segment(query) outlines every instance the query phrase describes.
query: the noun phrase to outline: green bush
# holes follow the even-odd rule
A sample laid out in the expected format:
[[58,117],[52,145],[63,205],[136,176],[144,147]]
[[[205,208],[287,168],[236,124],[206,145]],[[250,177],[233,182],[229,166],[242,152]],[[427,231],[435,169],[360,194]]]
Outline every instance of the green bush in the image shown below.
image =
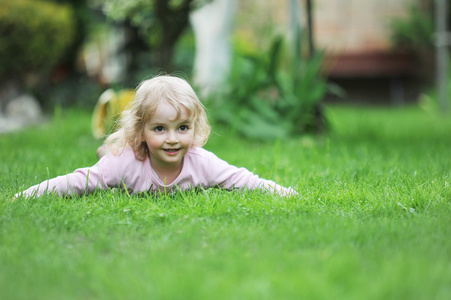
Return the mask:
[[300,48],[296,49],[295,54],[290,57],[285,55],[287,51],[283,46],[283,41],[282,37],[277,37],[272,41],[269,50],[257,53],[242,55],[235,55],[230,75],[224,91],[217,98],[212,105],[213,116],[216,121],[225,123],[244,136],[258,140],[272,140],[289,136],[322,132],[327,126],[327,120],[321,110],[321,101],[328,92],[339,95],[342,91],[337,87],[329,83],[321,74],[323,55],[319,52],[309,58],[302,57]]
[[391,32],[391,36],[390,36],[392,43],[396,48],[405,49],[415,49],[419,47],[432,48],[434,47],[433,41],[434,27],[434,21],[432,15],[424,11],[418,5],[409,6],[408,15],[404,18],[396,18],[390,21]]
[[41,74],[49,71],[52,67],[56,65],[72,42],[75,34],[74,19],[73,11],[70,6],[34,0],[3,0],[0,9],[0,79],[13,78],[20,79],[26,74],[37,72]]

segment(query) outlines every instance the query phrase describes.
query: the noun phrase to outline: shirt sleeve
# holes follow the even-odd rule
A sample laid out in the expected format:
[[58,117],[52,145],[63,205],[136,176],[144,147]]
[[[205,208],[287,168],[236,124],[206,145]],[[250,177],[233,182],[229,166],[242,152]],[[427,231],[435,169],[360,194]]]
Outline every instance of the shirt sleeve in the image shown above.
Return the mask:
[[122,172],[117,168],[121,166],[120,157],[109,154],[104,157],[92,167],[76,169],[73,173],[56,177],[42,182],[27,189],[15,195],[16,197],[21,196],[27,197],[37,196],[41,196],[46,193],[53,193],[62,196],[66,196],[81,195],[85,193],[91,193],[97,189],[104,189],[109,187],[118,186],[121,180],[117,180],[118,176],[109,173],[107,178],[104,177],[104,167],[107,165],[109,170],[116,170],[115,174]]
[[244,168],[239,168],[235,166],[231,165],[212,154],[209,160],[209,174],[208,178],[210,186],[217,186],[228,190],[241,189],[247,189],[251,190],[258,189],[266,192],[279,194],[281,196],[286,196],[295,195],[298,193],[293,189],[284,187],[271,180],[263,179]]

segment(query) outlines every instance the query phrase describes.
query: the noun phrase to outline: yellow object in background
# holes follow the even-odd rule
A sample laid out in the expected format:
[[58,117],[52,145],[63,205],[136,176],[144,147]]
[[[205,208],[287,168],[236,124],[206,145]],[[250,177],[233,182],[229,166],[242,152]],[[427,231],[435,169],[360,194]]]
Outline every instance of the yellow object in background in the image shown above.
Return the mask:
[[126,89],[116,92],[111,89],[109,89],[102,93],[94,109],[92,120],[92,130],[94,137],[98,138],[102,138],[106,134],[107,128],[109,128],[108,124],[112,124],[117,117],[121,114],[134,99],[135,95],[135,90],[130,89]]

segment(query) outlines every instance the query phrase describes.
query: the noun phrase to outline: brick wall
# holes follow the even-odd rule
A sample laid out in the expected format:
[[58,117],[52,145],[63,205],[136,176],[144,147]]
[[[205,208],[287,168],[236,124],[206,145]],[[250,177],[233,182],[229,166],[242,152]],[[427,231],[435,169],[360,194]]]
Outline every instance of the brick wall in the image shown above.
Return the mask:
[[[419,86],[416,79],[412,77],[419,69],[411,55],[392,51],[390,39],[390,23],[393,18],[406,16],[410,6],[422,0],[312,0],[314,6],[313,10],[314,18],[314,36],[316,47],[326,51],[326,57],[324,71],[329,78],[344,88],[348,93],[346,100],[351,101],[386,102],[398,104],[413,101],[417,98]],[[238,0],[236,32],[247,38],[250,42],[259,44],[258,49],[266,49],[270,35],[265,29],[271,27],[273,32],[286,32],[288,20],[288,8],[289,0]],[[301,23],[306,24],[306,0],[298,0],[300,12],[303,17]]]
[[[338,52],[344,51],[349,52],[374,51],[386,50],[390,48],[389,36],[390,32],[389,27],[390,20],[394,17],[405,16],[410,5],[421,0],[312,0],[314,7],[314,35],[318,47],[329,51]],[[258,36],[264,28],[273,27],[273,30],[284,31],[288,21],[288,6],[289,0],[237,0],[237,30],[253,32],[255,38],[264,38],[268,36]],[[304,19],[300,21],[305,24],[305,0],[298,0],[301,14]]]
[[329,51],[338,52],[353,52],[384,51],[390,49],[390,40],[389,42],[390,29],[389,25],[392,18],[406,15],[406,9],[413,3],[418,2],[418,0],[314,0],[315,6],[314,12],[315,20],[315,36],[318,46]]

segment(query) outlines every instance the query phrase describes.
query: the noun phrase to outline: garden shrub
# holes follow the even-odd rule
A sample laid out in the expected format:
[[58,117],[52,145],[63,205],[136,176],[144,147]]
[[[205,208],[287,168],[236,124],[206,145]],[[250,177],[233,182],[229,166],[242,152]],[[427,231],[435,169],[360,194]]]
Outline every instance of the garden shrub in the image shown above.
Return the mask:
[[278,36],[272,41],[268,50],[244,55],[236,54],[234,58],[230,75],[223,91],[218,96],[212,105],[213,117],[216,121],[227,124],[239,133],[246,137],[258,140],[272,140],[289,136],[320,133],[327,127],[327,120],[321,110],[321,101],[328,92],[339,96],[342,92],[338,87],[328,83],[321,73],[323,54],[319,52],[309,58],[302,57],[300,48],[296,49],[295,55],[288,57],[283,46],[283,38]]
[[397,48],[404,49],[414,49],[419,47],[423,47],[432,49],[434,46],[433,37],[435,29],[434,20],[431,14],[423,10],[417,5],[409,6],[408,15],[404,18],[393,18],[390,23],[391,33],[390,37],[393,45]]
[[58,63],[59,60],[71,44],[75,35],[74,18],[73,10],[70,6],[36,0],[3,0],[0,9],[0,78],[3,79],[7,78],[20,79],[26,74],[35,73],[41,74],[47,72]]

